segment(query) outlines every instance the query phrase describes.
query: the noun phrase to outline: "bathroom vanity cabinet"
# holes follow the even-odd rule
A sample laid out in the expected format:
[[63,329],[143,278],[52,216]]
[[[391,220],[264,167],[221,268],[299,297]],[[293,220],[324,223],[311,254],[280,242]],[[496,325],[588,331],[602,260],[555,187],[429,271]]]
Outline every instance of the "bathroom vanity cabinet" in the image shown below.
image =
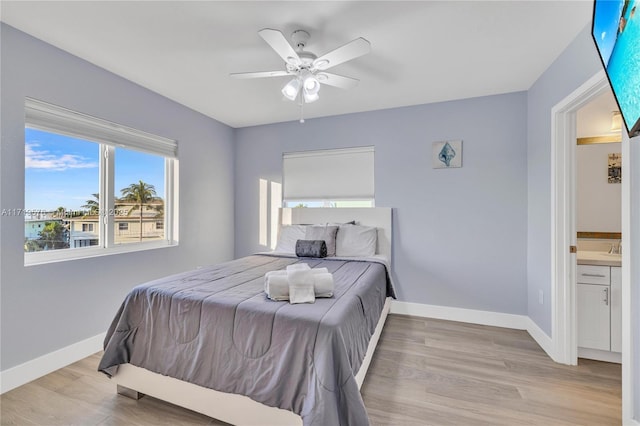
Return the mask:
[[621,267],[596,265],[577,265],[577,307],[579,356],[587,352],[587,358],[610,360],[606,353],[601,354],[602,358],[592,351],[579,350],[586,349],[618,353],[621,352]]

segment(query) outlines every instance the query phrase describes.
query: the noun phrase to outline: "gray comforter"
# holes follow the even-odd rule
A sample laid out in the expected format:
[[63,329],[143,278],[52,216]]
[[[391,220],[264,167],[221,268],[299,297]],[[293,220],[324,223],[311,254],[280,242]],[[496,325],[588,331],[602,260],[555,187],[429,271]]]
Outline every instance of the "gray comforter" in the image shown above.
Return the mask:
[[[368,425],[368,417],[354,377],[360,367],[371,336],[379,319],[386,297],[394,294],[385,266],[380,263],[330,259],[306,259],[256,255],[157,280],[134,288],[122,304],[106,336],[104,354],[98,369],[110,376],[116,373],[118,364],[128,363],[165,375],[224,392],[246,395],[258,402],[292,411],[302,416],[304,425]],[[264,274],[297,262],[306,262],[312,267],[326,267],[334,275],[335,291],[333,298],[317,299],[314,304],[292,304],[268,300],[263,290]]]

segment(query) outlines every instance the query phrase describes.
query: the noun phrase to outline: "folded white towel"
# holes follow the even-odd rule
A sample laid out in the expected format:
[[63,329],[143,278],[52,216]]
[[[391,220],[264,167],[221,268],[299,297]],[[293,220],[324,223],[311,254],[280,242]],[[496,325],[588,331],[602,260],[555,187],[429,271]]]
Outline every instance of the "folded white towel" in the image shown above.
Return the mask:
[[291,304],[302,303],[313,303],[315,300],[314,281],[314,275],[308,268],[307,270],[301,269],[294,269],[287,272],[287,276],[289,283],[289,300]]
[[315,297],[333,297],[334,285],[333,275],[329,273],[320,273],[313,275],[314,281],[314,285]]
[[286,271],[301,270],[309,270],[311,269],[309,265],[306,263],[297,263],[295,264],[289,265],[286,267]]
[[[313,302],[317,296],[327,298],[333,296],[334,286],[333,275],[328,272],[327,268],[315,268],[311,269],[307,263],[297,263],[299,264],[289,265],[286,270],[279,270],[267,272],[265,276],[264,288],[265,292],[270,299],[279,301],[290,300],[291,290],[291,281],[289,277],[290,273],[295,272],[294,277],[295,296],[292,299],[291,303],[304,303]],[[313,295],[309,287],[309,279],[311,279]],[[301,286],[300,281],[301,276],[303,281]],[[305,271],[308,275],[300,273]]]
[[282,301],[289,300],[289,280],[286,274],[270,274],[268,273],[265,278],[265,291],[268,297],[273,300]]
[[273,276],[282,276],[287,277],[287,271],[283,270],[278,270],[276,271],[270,271],[265,274],[264,290],[268,295],[269,291],[268,288],[269,278]]

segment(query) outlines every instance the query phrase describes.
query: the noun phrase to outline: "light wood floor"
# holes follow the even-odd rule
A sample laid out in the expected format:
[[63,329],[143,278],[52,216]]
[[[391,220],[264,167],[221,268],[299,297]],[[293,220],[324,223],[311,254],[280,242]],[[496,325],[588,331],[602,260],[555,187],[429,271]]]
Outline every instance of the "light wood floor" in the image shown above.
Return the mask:
[[[390,314],[362,390],[372,425],[621,425],[621,370],[619,365],[581,359],[578,366],[564,366],[552,362],[526,332],[499,328],[395,315]],[[149,397],[136,401],[115,394],[115,387],[103,374],[95,371],[101,354],[97,354],[0,396],[1,425],[223,425],[217,421]]]

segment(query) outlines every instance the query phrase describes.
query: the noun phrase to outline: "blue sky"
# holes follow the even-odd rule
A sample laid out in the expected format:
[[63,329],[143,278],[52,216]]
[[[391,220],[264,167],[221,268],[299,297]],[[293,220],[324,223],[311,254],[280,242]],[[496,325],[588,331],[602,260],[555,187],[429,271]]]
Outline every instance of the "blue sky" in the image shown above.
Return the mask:
[[622,9],[624,4],[624,0],[609,0],[605,1],[601,0],[596,2],[596,7],[594,19],[593,32],[594,38],[597,43],[604,63],[607,65],[614,46],[616,41],[618,27]]
[[[61,206],[71,210],[80,208],[98,191],[99,179],[99,144],[69,137],[27,128],[25,132],[25,210],[54,210]],[[158,156],[135,151],[117,148],[115,159],[115,180],[116,196],[120,196],[120,189],[140,180],[154,185],[158,196],[164,197],[164,159]]]

